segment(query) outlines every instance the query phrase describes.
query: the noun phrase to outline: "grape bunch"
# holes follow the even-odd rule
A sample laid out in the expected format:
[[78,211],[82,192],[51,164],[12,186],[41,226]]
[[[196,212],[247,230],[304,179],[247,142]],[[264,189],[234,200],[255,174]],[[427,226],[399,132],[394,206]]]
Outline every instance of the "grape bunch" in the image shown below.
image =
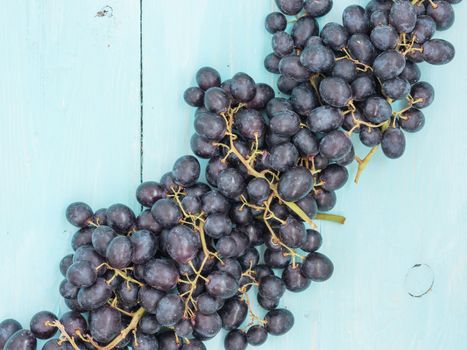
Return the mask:
[[[99,350],[124,349],[156,350],[161,349],[198,350],[207,348],[202,342],[217,335],[222,328],[228,331],[224,341],[227,350],[245,349],[248,344],[257,345],[263,344],[269,335],[283,335],[295,324],[291,311],[279,307],[280,300],[286,290],[297,292],[303,291],[314,281],[319,282],[328,279],[333,271],[333,265],[327,257],[317,251],[323,241],[320,233],[312,229],[306,229],[299,217],[293,214],[271,194],[261,202],[259,197],[264,189],[264,181],[246,187],[246,178],[240,173],[242,183],[236,183],[237,167],[232,166],[222,175],[216,176],[218,189],[198,181],[201,171],[200,163],[193,155],[179,157],[171,171],[162,176],[159,182],[149,181],[143,183],[136,189],[136,198],[144,209],[137,217],[133,210],[122,204],[115,204],[95,212],[86,203],[78,202],[70,204],[66,211],[66,219],[78,229],[71,239],[72,252],[60,261],[60,270],[64,278],[59,287],[59,292],[70,311],[59,317],[48,311],[41,311],[32,317],[29,330],[22,329],[19,323],[10,319],[0,323],[0,350],[36,350],[37,339],[47,339],[43,350],[95,349]],[[260,315],[251,301],[253,287],[257,292],[257,302],[265,311]],[[237,186],[244,188],[239,195],[234,195]],[[273,185],[265,179],[267,186]]]
[[342,128],[348,138],[355,132],[363,145],[373,148],[364,161],[356,157],[360,167],[356,180],[379,145],[386,156],[392,159],[399,158],[404,152],[406,147],[405,132],[411,133],[420,131],[426,122],[422,109],[428,107],[434,100],[434,89],[429,83],[421,80],[421,74],[418,64],[424,62],[434,65],[446,64],[452,60],[455,54],[454,46],[446,40],[434,38],[436,31],[446,30],[454,24],[455,16],[453,5],[461,0],[440,1],[436,0],[371,0],[365,8],[358,5],[351,5],[344,9],[341,24],[333,22],[326,23],[321,29],[317,19],[331,11],[333,0],[275,0],[280,11],[271,13],[265,19],[265,29],[272,34],[272,52],[263,60],[267,71],[280,75],[277,84],[278,89],[288,97],[293,111],[299,115],[310,131],[322,135]]
[[[59,268],[63,276],[59,292],[70,311],[59,316],[47,310],[33,315],[28,330],[11,318],[0,323],[0,350],[36,350],[39,340],[45,340],[43,350],[77,350],[81,349],[198,350],[206,349],[204,341],[213,338],[223,329],[227,331],[224,342],[225,350],[240,350],[265,343],[268,337],[286,334],[294,325],[294,315],[279,304],[284,293],[305,291],[313,282],[327,281],[335,269],[330,259],[318,251],[323,241],[314,220],[327,220],[343,223],[344,217],[328,213],[336,204],[336,191],[344,186],[349,177],[347,166],[356,159],[359,164],[356,181],[380,145],[387,158],[399,158],[405,150],[405,132],[418,132],[426,123],[422,110],[434,101],[434,89],[428,82],[423,82],[418,64],[424,61],[436,65],[448,63],[455,55],[454,47],[448,41],[433,38],[437,30],[447,30],[454,22],[453,6],[461,0],[371,0],[365,8],[355,5],[347,7],[343,14],[343,24],[327,23],[320,31],[317,19],[332,10],[332,0],[275,0],[279,10],[266,16],[265,27],[272,35],[273,52],[264,61],[267,71],[280,74],[276,87],[288,98],[276,97],[272,86],[256,82],[243,71],[224,81],[213,67],[203,67],[196,74],[196,85],[184,92],[184,101],[194,108],[194,133],[190,142],[193,153],[204,161],[206,184],[200,180],[203,170],[198,158],[190,155],[181,156],[160,180],[142,182],[135,192],[142,209],[138,216],[128,205],[116,204],[94,211],[84,202],[71,203],[66,210],[67,221],[78,228],[71,240],[72,253],[62,258]],[[360,141],[372,149],[363,160],[355,156],[352,133],[358,133]]]

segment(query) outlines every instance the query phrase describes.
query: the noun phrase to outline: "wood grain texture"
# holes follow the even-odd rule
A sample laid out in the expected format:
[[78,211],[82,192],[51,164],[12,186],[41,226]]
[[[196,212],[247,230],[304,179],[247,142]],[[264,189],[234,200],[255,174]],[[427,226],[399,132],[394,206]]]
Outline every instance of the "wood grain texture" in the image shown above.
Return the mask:
[[[4,53],[0,59],[0,97],[0,150],[1,154],[0,209],[0,318],[17,317],[25,326],[33,313],[41,309],[60,310],[57,288],[61,279],[56,265],[67,251],[73,230],[64,218],[64,209],[70,201],[87,200],[95,209],[117,202],[128,203],[137,211],[134,194],[140,175],[140,9],[138,1],[48,1],[8,2],[0,14],[2,26],[0,36]],[[322,284],[315,283],[303,294],[286,294],[281,304],[294,312],[297,324],[285,337],[271,337],[260,349],[359,349],[457,350],[467,348],[467,253],[467,232],[463,220],[467,213],[467,144],[465,140],[463,101],[467,88],[464,65],[467,58],[462,29],[467,17],[467,4],[456,5],[457,21],[454,28],[437,35],[454,43],[458,55],[450,65],[441,67],[423,65],[423,77],[435,86],[437,95],[435,103],[425,111],[427,121],[425,129],[417,135],[407,135],[407,151],[403,158],[392,162],[378,153],[364,173],[358,186],[350,183],[338,193],[339,201],[334,211],[347,217],[345,227],[321,222],[320,228],[325,240],[322,251],[334,261],[335,273],[332,279]],[[185,88],[193,84],[195,71],[204,64],[214,66],[226,79],[238,71],[248,72],[258,81],[274,84],[276,77],[263,70],[263,58],[270,50],[270,36],[263,28],[264,16],[276,8],[273,0],[201,0],[157,1],[143,0],[142,19],[144,96],[143,179],[158,179],[181,154],[190,153],[189,140],[192,133],[193,110],[185,105],[181,97]],[[434,275],[433,289],[421,298],[408,296],[406,276],[412,266],[420,263],[430,265]],[[340,21],[341,11],[355,0],[338,0],[331,14],[319,22]],[[208,342],[208,349],[222,349],[223,337]],[[112,9],[103,16],[95,15],[107,6]],[[369,150],[358,146],[357,153],[362,156]]]
[[[135,208],[134,189],[139,180],[139,9],[127,1],[20,1],[5,3],[0,14],[2,51],[0,59],[0,95],[2,99],[0,106],[1,127],[0,132],[1,169],[0,194],[0,256],[1,296],[0,319],[16,317],[27,327],[30,317],[41,309],[59,310],[58,285],[62,278],[57,269],[61,257],[71,250],[69,242],[74,230],[65,220],[64,213],[67,204],[82,199],[97,209],[115,202],[130,203]],[[101,17],[95,15],[105,6],[111,6],[114,15]]]

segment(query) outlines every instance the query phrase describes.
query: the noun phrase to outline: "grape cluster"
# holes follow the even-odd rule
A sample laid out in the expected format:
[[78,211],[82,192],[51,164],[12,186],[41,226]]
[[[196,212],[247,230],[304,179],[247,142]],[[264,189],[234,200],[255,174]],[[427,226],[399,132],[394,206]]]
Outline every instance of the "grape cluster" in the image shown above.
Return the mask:
[[[136,198],[144,209],[138,216],[126,205],[118,204],[94,212],[89,205],[81,202],[72,203],[66,210],[67,221],[79,228],[70,240],[73,253],[66,256],[60,261],[60,270],[64,277],[58,290],[70,310],[59,318],[51,312],[43,311],[33,316],[29,330],[23,330],[20,324],[13,320],[6,320],[0,324],[0,348],[7,350],[36,349],[36,339],[50,339],[42,349],[95,349],[102,350],[134,348],[143,350],[166,349],[206,349],[203,341],[212,338],[223,328],[228,331],[225,341],[225,349],[244,349],[248,344],[259,345],[265,342],[269,335],[283,335],[294,325],[294,317],[290,311],[278,307],[280,299],[287,289],[294,292],[304,291],[312,281],[325,281],[333,273],[333,265],[327,257],[317,252],[322,240],[319,232],[306,228],[299,218],[287,213],[287,207],[277,202],[277,188],[263,199],[264,184],[248,185],[248,191],[243,177],[234,166],[223,171],[228,178],[216,175],[218,190],[198,181],[201,171],[200,163],[193,155],[181,156],[175,163],[172,171],[162,176],[159,182],[149,181],[143,183],[136,189]],[[261,317],[255,310],[248,293],[253,286],[258,290],[257,301],[268,312]],[[270,208],[273,204],[286,215],[281,220]],[[237,194],[237,175],[240,175],[242,190]],[[267,187],[274,185],[265,177]],[[268,246],[263,252],[258,248],[263,245]],[[245,199],[254,200],[252,205]],[[278,269],[284,270],[277,276]],[[260,199],[265,203],[263,208]]]
[[[418,64],[424,61],[437,66],[452,61],[455,54],[454,46],[446,40],[434,38],[436,31],[446,30],[454,24],[455,14],[452,4],[459,3],[459,0],[371,0],[365,8],[358,5],[351,5],[344,9],[341,24],[333,22],[326,23],[321,29],[317,19],[331,11],[332,0],[275,0],[280,12],[269,13],[265,21],[266,30],[272,34],[272,53],[265,58],[264,66],[270,72],[280,75],[276,85],[284,95],[289,95],[290,109],[299,115],[310,131],[322,136],[343,129],[347,138],[356,132],[362,144],[372,148],[365,160],[356,158],[360,166],[356,181],[369,160],[379,146],[387,157],[393,159],[398,158],[405,152],[406,144],[404,132],[412,133],[421,130],[426,122],[422,109],[430,105],[434,98],[434,89],[428,82],[420,81],[421,73]],[[348,144],[348,140],[341,136],[337,142]],[[320,151],[321,156],[328,157]]]
[[[265,27],[272,35],[273,52],[264,61],[267,71],[280,74],[277,88],[289,98],[276,97],[272,86],[254,81],[247,73],[238,73],[224,82],[215,68],[203,67],[196,74],[197,85],[184,91],[184,100],[196,109],[191,147],[195,155],[207,161],[204,171],[207,183],[201,182],[202,167],[198,159],[191,155],[181,156],[160,180],[143,182],[136,190],[136,198],[143,208],[139,215],[122,203],[94,211],[84,202],[71,203],[66,210],[66,219],[78,229],[70,241],[73,252],[60,261],[60,270],[64,278],[58,290],[70,310],[59,317],[46,310],[33,315],[28,330],[11,318],[0,323],[0,350],[35,350],[38,339],[46,341],[43,350],[115,349],[166,350],[206,350],[203,342],[216,336],[223,327],[227,332],[224,343],[226,350],[243,350],[249,345],[262,345],[269,336],[283,335],[294,326],[294,315],[278,305],[285,291],[302,292],[313,282],[323,282],[332,276],[334,264],[318,250],[323,242],[314,220],[328,220],[343,223],[344,217],[327,213],[336,205],[336,191],[345,185],[349,177],[346,167],[355,159],[359,164],[357,179],[380,144],[386,157],[399,158],[405,150],[405,132],[417,132],[425,125],[422,109],[433,103],[434,89],[429,83],[421,81],[417,63],[446,64],[454,57],[454,47],[446,41],[432,38],[437,30],[447,30],[454,22],[453,5],[461,0],[371,0],[365,9],[354,4],[343,11],[343,25],[328,22],[320,31],[317,19],[332,10],[332,0],[275,0],[280,11],[266,16]],[[360,141],[372,149],[364,159],[356,158],[351,136],[358,132]]]

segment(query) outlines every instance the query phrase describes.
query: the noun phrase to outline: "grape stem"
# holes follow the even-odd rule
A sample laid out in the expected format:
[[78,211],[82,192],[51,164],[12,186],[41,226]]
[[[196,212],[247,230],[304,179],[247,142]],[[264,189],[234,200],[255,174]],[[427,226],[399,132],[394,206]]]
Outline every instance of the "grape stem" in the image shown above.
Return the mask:
[[355,157],[355,159],[358,164],[358,168],[356,176],[354,181],[357,185],[358,183],[362,173],[367,166],[369,162],[378,149],[378,146],[374,146],[363,160],[358,157]]
[[345,223],[346,219],[344,216],[332,214],[322,213],[318,213],[315,217],[316,220],[320,220],[331,221],[336,223],[343,224]]

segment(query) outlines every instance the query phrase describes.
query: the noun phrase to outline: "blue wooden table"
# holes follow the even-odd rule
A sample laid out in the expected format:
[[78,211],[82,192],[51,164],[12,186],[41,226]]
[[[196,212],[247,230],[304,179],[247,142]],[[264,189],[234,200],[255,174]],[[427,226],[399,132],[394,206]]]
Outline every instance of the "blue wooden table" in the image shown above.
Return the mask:
[[[193,83],[194,72],[202,65],[215,66],[226,79],[237,71],[246,71],[258,81],[274,84],[274,78],[263,69],[263,57],[270,52],[270,37],[263,28],[264,15],[275,9],[274,0],[142,0],[99,0],[47,1],[6,1],[0,13],[2,53],[0,60],[0,149],[1,155],[0,212],[0,319],[16,317],[26,326],[33,313],[42,309],[64,312],[57,290],[61,278],[57,266],[61,257],[70,251],[69,242],[73,230],[64,218],[64,209],[70,201],[85,200],[96,209],[117,202],[127,203],[137,211],[134,190],[141,180],[159,179],[179,155],[190,152],[189,141],[192,131],[192,110],[183,103],[181,96],[185,88]],[[459,350],[467,348],[467,231],[464,220],[467,215],[467,135],[465,127],[466,69],[467,54],[465,35],[467,4],[456,5],[457,21],[453,29],[437,35],[453,42],[457,50],[456,59],[448,66],[437,67],[422,65],[423,77],[436,87],[436,102],[426,110],[427,124],[421,133],[408,136],[408,148],[403,158],[392,162],[379,154],[371,161],[358,186],[350,183],[338,193],[339,200],[335,212],[348,217],[345,226],[321,223],[320,228],[325,240],[322,251],[333,259],[336,273],[328,283],[315,284],[303,294],[287,294],[282,303],[296,314],[296,325],[285,337],[270,339],[261,349],[273,349],[370,350],[431,349]],[[339,0],[324,21],[339,21],[341,11],[356,0]],[[208,343],[210,349],[220,349],[222,341],[219,337]],[[356,152],[362,156],[368,151],[360,146]],[[141,62],[144,87],[141,91]]]

